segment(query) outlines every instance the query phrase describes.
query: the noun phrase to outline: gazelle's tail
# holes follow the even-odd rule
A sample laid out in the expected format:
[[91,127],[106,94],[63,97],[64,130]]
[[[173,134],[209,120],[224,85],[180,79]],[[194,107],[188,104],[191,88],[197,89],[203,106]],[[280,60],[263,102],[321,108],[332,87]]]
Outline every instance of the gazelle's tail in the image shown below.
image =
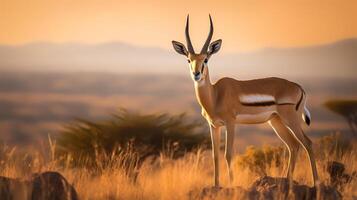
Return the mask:
[[306,106],[305,104],[304,106],[304,112],[302,113],[302,117],[306,124],[309,125],[310,125],[311,121],[311,116],[309,111]]
[[300,106],[300,102],[301,104],[302,102],[301,107],[303,107],[302,114],[302,118],[304,122],[308,125],[310,125],[311,121],[311,115],[309,111],[306,106],[306,95],[304,90],[300,87],[302,92],[300,100],[297,105],[296,107],[297,111]]

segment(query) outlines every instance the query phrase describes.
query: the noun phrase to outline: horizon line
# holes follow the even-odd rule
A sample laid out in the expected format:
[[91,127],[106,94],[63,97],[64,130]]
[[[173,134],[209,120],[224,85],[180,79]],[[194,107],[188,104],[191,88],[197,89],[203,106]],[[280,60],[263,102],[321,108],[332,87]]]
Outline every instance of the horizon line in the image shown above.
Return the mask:
[[[27,43],[12,44],[0,43],[0,47],[12,47],[10,48],[19,47],[24,47],[34,45],[79,45],[91,47],[106,45],[117,44],[124,45],[129,47],[147,49],[151,49],[166,50],[171,49],[157,46],[147,45],[140,45],[122,41],[119,40],[115,40],[103,42],[98,42],[94,43],[79,41],[65,41],[61,42],[49,41],[45,41],[38,40],[40,41],[25,42]],[[357,37],[347,37],[349,38],[345,38],[336,40],[329,42],[319,43],[306,45],[288,46],[268,46],[251,50],[248,50],[230,51],[225,54],[240,53],[248,53],[257,52],[269,49],[290,49],[307,48],[321,46],[327,46],[340,43],[351,41],[357,41]],[[171,43],[170,41],[167,42]]]

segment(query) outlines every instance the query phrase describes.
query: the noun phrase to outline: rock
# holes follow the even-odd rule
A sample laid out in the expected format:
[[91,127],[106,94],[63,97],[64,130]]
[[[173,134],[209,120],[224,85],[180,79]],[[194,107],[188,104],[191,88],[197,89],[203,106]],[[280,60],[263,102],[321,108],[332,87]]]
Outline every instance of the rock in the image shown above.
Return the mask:
[[352,179],[356,177],[355,174],[357,172],[353,172],[352,175],[345,173],[345,168],[344,164],[340,163],[336,161],[330,161],[332,162],[328,162],[327,165],[326,169],[330,176],[331,185],[337,187],[341,189],[345,186],[344,185],[352,181]]
[[258,179],[251,185],[250,190],[252,191],[256,190],[259,194],[258,196],[262,199],[288,199],[286,198],[293,199],[313,199],[313,197],[317,193],[306,185],[300,185],[295,182],[290,183],[289,185],[289,180],[285,178],[277,178],[266,176],[265,176]]
[[344,173],[345,169],[345,168],[344,164],[340,163],[336,161],[331,161],[327,163],[327,165],[326,169],[329,174],[330,174],[331,178],[334,177],[334,178],[340,176]]
[[[247,189],[239,187],[227,188],[216,187],[206,188],[189,192],[189,199],[241,199],[258,200],[262,199],[267,200],[281,199],[285,199],[300,200],[300,199],[309,200],[316,199],[316,190],[313,188],[293,182],[289,184],[289,180],[285,178],[277,178],[265,176],[258,179]],[[341,194],[334,188],[321,185],[319,193],[319,199],[334,200],[342,199]]]
[[33,176],[32,185],[32,192],[31,199],[34,200],[45,200],[49,199],[54,200],[77,200],[78,198],[77,194],[75,190],[60,173],[56,172],[45,172],[40,174],[36,174]]
[[30,200],[45,200],[49,199],[54,200],[77,200],[78,196],[74,188],[67,181],[62,175],[57,172],[43,172],[45,173],[35,174],[29,179],[16,179],[4,177],[0,177],[0,200],[13,200],[17,199]]
[[[251,186],[248,191],[250,192],[254,191],[258,192],[258,199],[293,199],[298,200],[303,199],[307,200],[312,199],[316,199],[316,189],[305,185],[301,185],[294,181],[289,184],[289,180],[286,178],[278,178],[265,176],[256,180]],[[341,194],[334,188],[329,186],[321,185],[318,192],[319,199],[333,200],[338,199],[342,199]]]

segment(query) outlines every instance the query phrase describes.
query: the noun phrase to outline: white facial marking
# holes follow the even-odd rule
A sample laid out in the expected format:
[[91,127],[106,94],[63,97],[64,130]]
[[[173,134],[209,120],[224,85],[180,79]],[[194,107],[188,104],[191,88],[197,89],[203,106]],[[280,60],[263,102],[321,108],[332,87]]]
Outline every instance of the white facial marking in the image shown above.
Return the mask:
[[251,103],[262,102],[275,101],[275,98],[274,97],[270,95],[260,94],[250,94],[248,95],[240,95],[240,97],[239,97],[241,102],[246,103]]
[[191,61],[190,65],[191,64],[190,68],[191,66],[191,70],[192,72],[195,65],[196,67],[196,60],[192,60],[194,61]]

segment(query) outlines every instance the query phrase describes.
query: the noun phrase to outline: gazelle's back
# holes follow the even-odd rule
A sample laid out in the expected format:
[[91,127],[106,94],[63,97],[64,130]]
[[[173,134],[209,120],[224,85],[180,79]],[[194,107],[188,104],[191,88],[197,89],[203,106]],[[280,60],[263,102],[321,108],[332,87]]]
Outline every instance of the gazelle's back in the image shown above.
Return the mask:
[[274,96],[274,101],[277,103],[297,103],[301,96],[302,92],[301,87],[297,84],[281,78],[273,77],[259,79],[245,80],[238,80],[228,77],[224,77],[216,82],[214,85],[215,91],[217,91],[217,96],[230,96],[230,98],[244,99],[245,98],[256,96],[256,97],[261,96],[261,97]]

